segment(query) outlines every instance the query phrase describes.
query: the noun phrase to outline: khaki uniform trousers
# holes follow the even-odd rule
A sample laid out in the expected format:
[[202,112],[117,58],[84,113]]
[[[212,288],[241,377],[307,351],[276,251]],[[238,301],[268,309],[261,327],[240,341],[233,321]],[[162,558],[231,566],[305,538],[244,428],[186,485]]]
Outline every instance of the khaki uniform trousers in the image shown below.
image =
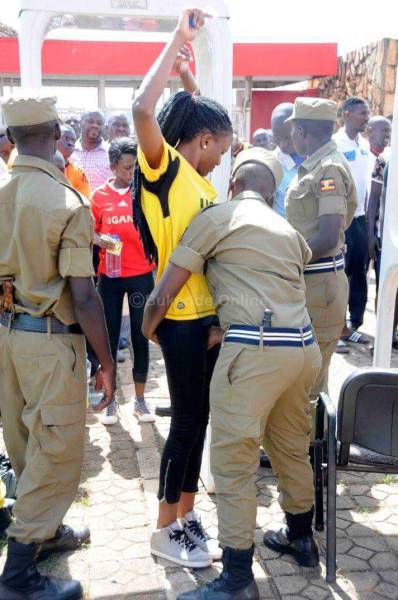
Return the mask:
[[321,361],[319,349],[316,343],[305,347],[264,347],[262,352],[260,348],[241,344],[225,343],[220,352],[211,383],[210,394],[210,409],[212,430],[211,453],[211,468],[215,481],[219,529],[219,540],[222,545],[236,549],[248,549],[252,546],[256,521],[257,502],[254,476],[258,468],[259,446],[264,441],[274,470],[278,477],[279,500],[283,510],[293,514],[298,514],[310,510],[313,504],[313,475],[308,455],[311,427],[309,392],[319,372]]
[[65,514],[75,497],[80,479],[83,455],[85,420],[87,399],[85,339],[83,335],[42,334],[13,330],[0,326],[0,405],[6,448],[17,477],[17,500],[13,509],[15,521],[8,529],[8,535],[23,543],[38,543],[53,537]]
[[305,275],[307,307],[322,356],[322,364],[320,372],[310,394],[311,401],[315,402],[322,391],[327,392],[328,372],[332,356],[335,351],[345,322],[348,299],[348,279],[343,269],[339,271]]

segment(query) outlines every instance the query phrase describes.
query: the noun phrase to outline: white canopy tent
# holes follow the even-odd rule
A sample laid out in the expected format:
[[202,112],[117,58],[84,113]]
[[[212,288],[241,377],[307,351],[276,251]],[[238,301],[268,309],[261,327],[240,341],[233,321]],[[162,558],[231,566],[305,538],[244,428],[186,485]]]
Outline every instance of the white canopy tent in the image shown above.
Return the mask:
[[[73,27],[95,28],[100,30],[119,29],[130,31],[150,32],[153,40],[154,31],[163,32],[172,31],[182,11],[187,5],[186,0],[84,0],[21,0],[19,43],[20,53],[21,85],[26,88],[37,88],[41,86],[42,77],[41,52],[44,38],[51,29],[68,26]],[[229,13],[223,0],[211,0],[205,3],[201,0],[194,3],[213,15],[213,19],[207,19],[206,24],[194,44],[194,48],[199,86],[203,94],[215,98],[230,111],[232,102],[232,42],[229,25]],[[221,164],[212,175],[212,181],[217,189],[221,200],[226,200],[230,168],[230,157],[225,155]]]

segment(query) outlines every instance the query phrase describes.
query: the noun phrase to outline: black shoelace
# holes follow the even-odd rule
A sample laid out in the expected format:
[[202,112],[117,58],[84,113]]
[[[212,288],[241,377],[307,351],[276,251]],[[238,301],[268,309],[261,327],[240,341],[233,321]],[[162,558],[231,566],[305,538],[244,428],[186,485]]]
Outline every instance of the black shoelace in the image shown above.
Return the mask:
[[192,551],[196,548],[196,544],[190,539],[184,530],[176,530],[172,532],[174,533],[169,533],[170,540],[174,540],[175,541],[180,545],[184,547],[188,550],[188,552]]
[[203,527],[200,520],[199,519],[197,520],[192,520],[188,522],[187,527],[189,530],[194,535],[198,537],[204,541],[208,541],[210,538],[203,528]]

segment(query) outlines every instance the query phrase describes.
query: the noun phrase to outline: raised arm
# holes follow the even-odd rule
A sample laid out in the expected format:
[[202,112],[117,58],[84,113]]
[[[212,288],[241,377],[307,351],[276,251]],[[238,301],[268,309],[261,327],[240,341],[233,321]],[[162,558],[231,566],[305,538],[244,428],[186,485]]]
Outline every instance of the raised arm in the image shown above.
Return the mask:
[[149,71],[141,84],[139,92],[133,103],[133,118],[138,142],[151,168],[158,168],[162,157],[163,143],[161,131],[156,118],[156,106],[165,88],[173,66],[180,51],[186,42],[193,41],[204,24],[205,19],[208,15],[197,9],[188,9],[183,12],[173,36]]
[[180,77],[181,82],[185,91],[190,93],[193,95],[200,95],[200,90],[197,82],[190,68],[190,62],[192,59],[190,48],[187,46],[183,46],[180,50],[173,67]]

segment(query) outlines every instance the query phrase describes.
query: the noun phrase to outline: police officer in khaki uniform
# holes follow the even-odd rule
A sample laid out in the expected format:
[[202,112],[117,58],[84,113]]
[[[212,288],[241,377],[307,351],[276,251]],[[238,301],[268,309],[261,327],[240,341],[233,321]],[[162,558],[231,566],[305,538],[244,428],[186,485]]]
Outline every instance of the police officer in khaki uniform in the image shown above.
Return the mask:
[[256,600],[260,596],[252,574],[253,540],[256,517],[256,491],[253,477],[257,469],[259,445],[264,439],[274,468],[279,478],[280,502],[286,514],[288,527],[278,532],[267,532],[264,542],[279,551],[293,554],[300,564],[312,566],[318,563],[318,551],[312,535],[313,499],[313,478],[308,456],[310,425],[309,391],[320,369],[320,353],[314,337],[305,303],[304,267],[310,261],[311,253],[302,236],[271,208],[276,190],[282,177],[282,166],[273,154],[254,147],[239,154],[234,165],[231,184],[232,200],[205,210],[194,219],[171,258],[169,266],[147,304],[143,325],[144,334],[156,341],[156,329],[171,301],[192,272],[201,272],[204,268],[217,309],[221,325],[210,333],[209,345],[223,341],[211,384],[210,403],[212,431],[211,464],[216,486],[220,544],[223,548],[223,571],[218,579],[197,590],[180,595],[178,600]]
[[287,218],[290,224],[304,237],[312,252],[312,259],[305,269],[305,275],[307,306],[322,355],[322,368],[316,383],[311,393],[311,399],[316,400],[320,392],[326,388],[329,365],[344,325],[348,299],[348,284],[344,269],[344,261],[345,231],[351,223],[357,204],[355,185],[345,158],[338,152],[335,142],[331,139],[337,115],[337,105],[334,101],[315,98],[296,98],[293,115],[287,120],[292,122],[291,138],[297,153],[308,158],[299,166],[297,174],[288,188],[286,196]]
[[86,407],[86,354],[84,332],[101,361],[105,395],[98,409],[102,409],[112,401],[115,388],[114,371],[101,304],[92,281],[92,225],[89,206],[84,197],[74,190],[52,161],[60,131],[55,99],[39,96],[10,98],[1,104],[9,138],[16,143],[18,154],[11,175],[0,181],[0,407],[6,447],[17,477],[17,499],[13,511],[15,519],[8,529],[8,555],[0,583],[0,599],[5,600],[77,600],[82,594],[81,583],[42,577],[36,567],[37,560],[55,551],[73,550],[90,537],[87,529],[75,530],[62,524],[62,519],[74,499],[81,475]]

